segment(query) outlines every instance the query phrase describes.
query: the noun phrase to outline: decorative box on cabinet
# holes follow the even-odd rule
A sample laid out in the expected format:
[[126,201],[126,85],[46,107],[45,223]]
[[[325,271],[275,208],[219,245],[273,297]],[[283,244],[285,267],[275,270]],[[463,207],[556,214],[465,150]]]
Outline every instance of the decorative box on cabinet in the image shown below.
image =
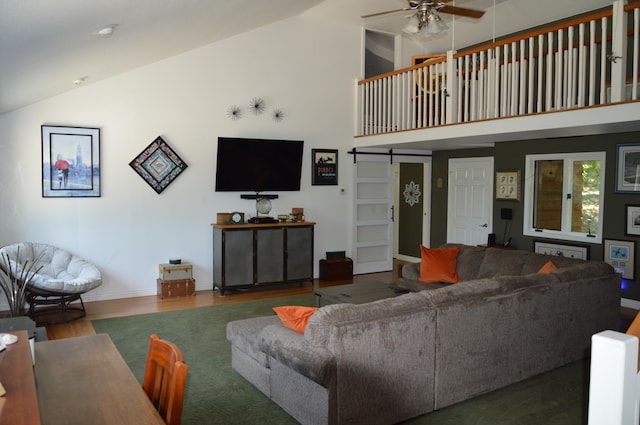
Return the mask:
[[213,289],[219,289],[222,296],[227,289],[244,289],[259,285],[291,283],[299,283],[313,280],[313,258],[314,222],[296,222],[290,223],[250,224],[234,225],[213,224]]

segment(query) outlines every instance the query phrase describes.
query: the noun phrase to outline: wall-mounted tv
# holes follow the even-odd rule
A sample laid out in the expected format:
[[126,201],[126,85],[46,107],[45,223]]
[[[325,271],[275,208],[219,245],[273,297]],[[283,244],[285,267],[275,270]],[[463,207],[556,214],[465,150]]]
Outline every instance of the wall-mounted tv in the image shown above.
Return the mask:
[[279,140],[244,138],[219,137],[218,140],[215,190],[222,192],[252,192],[257,193],[269,191],[299,191],[301,176],[303,149],[304,142],[295,140]]

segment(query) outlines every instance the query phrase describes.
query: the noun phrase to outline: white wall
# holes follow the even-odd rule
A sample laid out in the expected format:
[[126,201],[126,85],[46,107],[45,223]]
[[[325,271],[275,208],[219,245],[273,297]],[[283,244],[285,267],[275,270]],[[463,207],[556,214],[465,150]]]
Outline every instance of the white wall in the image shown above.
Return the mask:
[[[255,202],[240,199],[239,193],[216,193],[214,189],[216,138],[220,136],[304,139],[305,145],[301,192],[283,192],[273,203],[272,215],[289,212],[292,207],[304,207],[307,220],[317,222],[315,237],[315,269],[326,250],[351,250],[351,201],[352,161],[346,151],[352,146],[354,122],[354,81],[360,76],[360,30],[306,17],[296,17],[111,78],[0,116],[0,246],[24,240],[58,245],[95,263],[103,273],[103,286],[85,295],[85,301],[156,294],[157,265],[177,256],[192,263],[198,290],[212,289],[212,225],[218,212],[236,210],[255,215]],[[41,198],[41,147],[40,128],[42,124],[101,128],[101,174],[102,194],[100,198]],[[189,166],[161,195],[157,195],[127,164],[158,136],[162,136]],[[339,149],[339,186],[311,186],[311,148]],[[267,108],[263,115],[253,116],[246,108],[253,97],[263,98]],[[234,104],[244,108],[243,117],[235,122],[227,117],[227,109]],[[270,117],[274,108],[280,108],[286,116],[278,124]]]

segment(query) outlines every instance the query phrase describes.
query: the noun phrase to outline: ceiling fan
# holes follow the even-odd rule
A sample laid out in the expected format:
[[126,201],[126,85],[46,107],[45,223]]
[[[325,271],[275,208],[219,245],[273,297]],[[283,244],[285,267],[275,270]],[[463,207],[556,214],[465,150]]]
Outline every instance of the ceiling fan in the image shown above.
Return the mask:
[[365,15],[360,17],[364,19],[404,11],[415,11],[415,14],[408,16],[409,20],[402,30],[409,34],[413,34],[420,33],[427,36],[436,34],[449,28],[441,19],[437,12],[473,18],[481,18],[485,12],[480,10],[452,6],[445,4],[453,0],[443,0],[439,1],[429,0],[408,0],[408,7]]

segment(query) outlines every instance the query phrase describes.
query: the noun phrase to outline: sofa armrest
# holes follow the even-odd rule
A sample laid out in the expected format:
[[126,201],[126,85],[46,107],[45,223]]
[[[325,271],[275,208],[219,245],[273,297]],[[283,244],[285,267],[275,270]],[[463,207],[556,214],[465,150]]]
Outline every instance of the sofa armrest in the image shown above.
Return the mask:
[[328,387],[334,382],[335,374],[335,357],[325,348],[311,345],[301,334],[286,328],[280,324],[264,326],[259,336],[259,346],[267,355],[276,359],[283,364],[323,386]]

